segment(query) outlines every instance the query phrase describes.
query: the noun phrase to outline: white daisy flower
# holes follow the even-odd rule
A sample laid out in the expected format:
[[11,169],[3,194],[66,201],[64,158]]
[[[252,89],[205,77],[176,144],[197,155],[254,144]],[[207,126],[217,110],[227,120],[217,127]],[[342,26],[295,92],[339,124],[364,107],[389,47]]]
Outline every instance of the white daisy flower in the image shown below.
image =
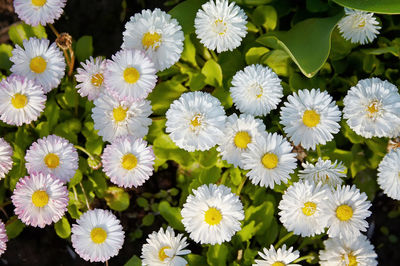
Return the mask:
[[347,125],[358,134],[366,138],[377,137],[388,137],[397,136],[400,131],[400,96],[397,87],[387,81],[383,81],[378,78],[362,79],[357,84],[357,85],[351,88],[343,100],[344,105],[343,116],[347,121]]
[[370,201],[368,201],[365,192],[361,193],[355,186],[344,185],[342,186],[338,186],[336,190],[330,195],[322,209],[322,215],[326,216],[328,220],[328,233],[329,237],[337,237],[349,239],[356,237],[361,234],[360,231],[366,231],[368,224],[365,219],[371,215],[369,209],[371,205]]
[[12,169],[13,163],[12,154],[13,156],[13,151],[11,145],[2,138],[0,138],[0,180],[3,178],[5,178],[5,175]]
[[97,209],[89,210],[80,216],[80,217],[72,227],[72,232],[71,239],[72,245],[81,258],[87,261],[94,262],[104,262],[117,255],[124,242],[124,232],[120,222],[114,214],[107,210]]
[[330,238],[324,241],[325,250],[320,250],[319,253],[320,265],[323,266],[374,266],[378,265],[377,260],[376,262],[377,255],[374,250],[373,246],[367,238],[363,235],[358,235],[360,236],[350,239]]
[[396,200],[400,200],[400,149],[394,149],[384,156],[383,160],[380,163],[378,169],[378,177],[377,181],[380,187],[386,195]]
[[72,144],[67,140],[61,137],[54,135],[49,135],[49,136],[39,139],[30,146],[26,153],[25,159],[26,163],[25,165],[29,174],[37,173],[40,172],[44,174],[51,174],[60,180],[64,183],[68,182],[75,174],[75,173],[78,168],[78,153]]
[[233,114],[228,117],[225,125],[224,136],[221,140],[217,149],[220,153],[223,159],[232,164],[236,167],[237,166],[243,168],[242,157],[242,153],[248,151],[248,144],[255,143],[256,137],[260,136],[265,130],[265,126],[262,120],[256,119],[252,116],[247,114],[243,114],[238,118],[237,114]]
[[204,244],[220,244],[226,241],[230,241],[232,236],[241,229],[241,225],[240,221],[244,219],[244,215],[243,206],[238,196],[232,193],[230,188],[223,185],[205,184],[192,191],[194,195],[189,195],[182,209],[181,214],[183,218],[182,221],[187,232],[190,233],[190,237],[197,243]]
[[250,143],[248,146],[248,150],[242,154],[243,169],[250,170],[246,175],[248,176],[253,184],[262,186],[273,189],[276,183],[278,186],[282,182],[286,183],[291,178],[289,174],[294,173],[294,169],[297,167],[296,162],[296,154],[291,152],[292,151],[292,147],[288,141],[279,134],[264,133],[261,137],[256,138],[254,143]]
[[317,183],[321,182],[328,185],[333,188],[337,188],[337,185],[341,185],[343,181],[342,178],[346,176],[345,172],[345,168],[342,162],[335,161],[333,164],[330,160],[323,160],[319,157],[315,165],[308,162],[302,164],[304,170],[300,170],[298,176],[303,179],[308,181]]
[[143,51],[137,50],[121,50],[112,56],[112,60],[107,60],[106,69],[104,77],[105,86],[113,96],[121,100],[135,101],[136,100],[145,99],[155,86],[157,81],[156,70],[153,62],[147,57]]
[[23,49],[18,44],[12,52],[13,56],[9,59],[15,64],[10,68],[11,72],[35,81],[43,87],[44,93],[47,93],[58,86],[64,76],[66,66],[63,54],[54,42],[50,45],[49,39],[38,39],[33,37],[23,41]]
[[46,97],[41,86],[30,80],[22,76],[12,75],[0,82],[0,119],[7,124],[12,125],[20,126],[25,123],[28,124],[38,119],[38,118],[45,107]]
[[133,49],[144,50],[146,54],[154,63],[157,70],[160,71],[170,67],[178,61],[183,50],[183,43],[184,37],[182,29],[177,20],[173,18],[167,13],[157,8],[153,11],[149,10],[142,10],[142,13],[138,13],[131,17],[129,22],[126,23],[125,27],[126,29],[123,33],[123,41],[122,48],[127,49]]
[[91,57],[85,62],[81,62],[82,68],[77,68],[77,72],[78,72],[75,76],[77,82],[81,82],[75,88],[79,88],[78,93],[83,97],[87,96],[89,100],[93,100],[97,98],[101,92],[105,90],[104,78],[104,74],[106,66],[106,61],[100,57],[94,59]]
[[366,44],[373,41],[379,33],[380,26],[373,13],[345,8],[346,15],[338,22],[338,27],[344,39],[349,40],[353,43]]
[[209,49],[214,50],[216,49],[218,53],[230,50],[231,51],[241,45],[242,38],[246,36],[247,32],[246,21],[247,17],[244,11],[233,2],[229,3],[229,0],[216,0],[215,2],[212,0],[202,5],[202,9],[199,9],[196,15],[195,24],[196,34],[202,44]]
[[275,249],[273,245],[271,245],[269,249],[266,248],[262,248],[264,253],[260,252],[257,253],[262,257],[263,260],[255,260],[256,263],[252,265],[255,266],[302,266],[299,264],[293,264],[292,262],[298,258],[299,258],[300,254],[297,250],[293,251],[293,246],[286,250],[286,246],[285,243],[282,247],[276,250]]
[[14,9],[20,19],[26,23],[32,26],[36,26],[40,24],[45,27],[47,23],[53,24],[61,15],[65,6],[67,0],[14,0]]
[[5,226],[2,220],[0,220],[0,256],[4,253],[7,248],[7,246],[6,244],[8,240],[8,235],[7,237]]
[[152,121],[149,117],[152,113],[152,109],[149,100],[140,100],[132,102],[128,101],[120,101],[106,92],[101,94],[94,102],[95,107],[92,110],[92,118],[94,121],[94,129],[99,130],[98,135],[102,136],[103,140],[111,142],[120,136],[130,135],[139,138],[143,138],[148,132],[148,127],[151,125]]
[[186,255],[192,252],[190,250],[184,249],[189,245],[186,241],[186,237],[183,237],[183,234],[178,234],[176,237],[174,231],[169,225],[165,231],[165,233],[162,227],[158,232],[154,232],[148,236],[147,243],[142,246],[142,264],[145,266],[160,266],[164,265],[177,266],[184,266],[188,265],[188,262],[180,256]]
[[147,146],[147,142],[142,139],[130,136],[126,136],[115,139],[112,144],[107,145],[103,153],[102,158],[103,170],[113,183],[123,187],[137,187],[142,185],[153,174],[154,166],[153,168],[155,157],[152,148]]
[[317,234],[323,233],[327,223],[327,217],[323,216],[321,210],[329,195],[329,190],[320,183],[316,184],[313,182],[304,181],[306,182],[296,182],[287,189],[282,197],[278,207],[280,210],[279,214],[280,220],[286,229],[304,237],[313,236]]
[[326,91],[320,92],[319,88],[310,90],[304,89],[305,90],[300,90],[292,95],[288,96],[288,102],[285,102],[280,112],[281,118],[281,124],[283,124],[285,133],[289,136],[296,146],[300,144],[306,149],[315,149],[316,145],[320,144],[324,145],[333,139],[333,135],[339,132],[340,125],[338,123],[341,118],[341,112],[333,99]]
[[283,96],[283,88],[281,85],[281,81],[277,75],[268,67],[257,64],[258,65],[250,65],[239,71],[235,74],[232,80],[232,86],[230,89],[231,96],[234,104],[237,109],[244,113],[248,113],[255,116],[266,116],[271,110],[276,109]]
[[166,113],[166,132],[169,133],[172,140],[177,146],[190,152],[197,150],[203,151],[211,149],[223,137],[223,133],[226,118],[224,109],[218,99],[208,93],[199,91],[183,93],[180,98],[176,100],[171,104],[169,109]]
[[68,196],[68,191],[61,181],[49,174],[39,173],[35,173],[20,179],[18,182],[11,198],[15,208],[15,213],[21,221],[28,225],[42,228],[54,222],[54,223],[61,219],[65,212],[66,212],[69,199]]

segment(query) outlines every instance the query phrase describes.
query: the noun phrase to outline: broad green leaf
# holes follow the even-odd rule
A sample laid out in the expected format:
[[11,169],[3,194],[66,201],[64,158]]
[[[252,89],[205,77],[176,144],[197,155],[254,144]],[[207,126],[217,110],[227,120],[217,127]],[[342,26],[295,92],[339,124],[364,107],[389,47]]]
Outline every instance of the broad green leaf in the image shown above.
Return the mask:
[[[184,47],[184,49],[181,56],[181,59],[190,63],[194,66],[197,66],[196,57],[196,49],[191,39],[192,34],[185,34]],[[194,38],[196,37],[194,36],[193,36]]]
[[181,221],[182,219],[181,212],[181,208],[177,207],[171,207],[169,202],[165,201],[163,201],[159,203],[158,209],[161,215],[168,223],[172,227],[177,230],[184,231],[184,227]]
[[71,233],[71,228],[70,224],[68,220],[64,215],[58,222],[54,224],[54,227],[56,232],[59,237],[64,238],[64,239],[69,237]]
[[202,266],[207,265],[207,261],[205,257],[203,256],[198,255],[194,254],[188,254],[187,257],[188,265],[193,266]]
[[290,59],[288,54],[285,51],[281,50],[272,50],[263,56],[262,61],[262,63],[268,65],[277,75],[282,76],[289,76],[289,67],[290,69],[289,63]]
[[220,88],[216,88],[212,93],[213,96],[219,99],[221,103],[225,109],[229,109],[233,104],[232,98],[231,98],[230,94],[229,87],[218,87]]
[[363,143],[365,139],[361,136],[355,133],[348,125],[344,120],[342,120],[341,125],[341,131],[342,131],[344,136],[349,139],[352,143],[356,144],[359,143]]
[[293,28],[286,32],[281,31],[268,33],[260,37],[257,41],[262,42],[269,38],[276,39],[277,43],[289,54],[292,59],[298,66],[304,75],[310,78],[314,76],[321,68],[327,59],[330,51],[331,43],[331,36],[332,32],[335,27],[337,22],[344,16],[342,12],[335,16],[327,18],[311,18],[298,23]]
[[260,63],[261,61],[262,56],[269,52],[269,49],[265,47],[251,47],[247,52],[245,56],[246,63],[249,65],[254,64]]
[[102,198],[105,196],[107,189],[107,184],[104,172],[103,172],[99,170],[98,171],[94,171],[93,175],[89,177],[89,180],[93,183],[94,191],[95,192],[97,197]]
[[189,34],[194,31],[194,19],[196,16],[197,11],[200,9],[202,4],[206,2],[205,0],[185,0],[187,1],[183,1],[168,12],[172,17],[177,19],[179,23],[182,27],[182,29],[185,34]]
[[169,135],[163,134],[162,134],[155,139],[153,145],[154,155],[155,153],[156,158],[164,160],[164,161],[169,160],[173,160],[182,165],[183,166],[189,166],[192,162],[193,164],[193,159],[190,153],[184,150],[177,147],[170,138]]
[[224,86],[229,87],[225,82],[228,82],[237,72],[238,71],[243,69],[246,65],[246,63],[241,53],[238,49],[236,49],[232,51],[227,51],[220,54],[219,54],[218,58],[218,62],[222,70],[224,83]]
[[122,189],[123,188],[115,187],[109,187],[106,192],[105,199],[108,206],[113,210],[118,211],[122,211],[126,210],[129,206],[129,194]]
[[76,56],[79,61],[84,61],[90,57],[93,53],[93,43],[92,36],[88,36],[86,35],[79,38],[76,44],[75,51]]
[[227,265],[227,257],[229,253],[229,250],[226,244],[217,244],[215,245],[211,245],[208,250],[207,253],[207,259],[208,265],[219,266],[223,266]]
[[385,14],[400,14],[400,2],[397,0],[334,0],[333,1],[342,6],[350,8],[355,9],[371,12]]
[[160,118],[158,119],[154,119],[152,122],[152,123],[149,128],[149,131],[146,137],[146,140],[152,143],[157,137],[163,134],[164,134],[164,132],[166,120],[165,118]]
[[368,169],[358,172],[354,179],[354,183],[361,192],[365,192],[367,195],[369,200],[372,201],[374,200],[376,193],[379,190],[378,185],[376,179],[377,174],[376,170],[375,170]]
[[211,167],[215,165],[218,159],[218,156],[219,152],[215,149],[217,148],[213,148],[211,149],[206,151],[200,152],[202,151],[198,151],[194,153],[194,156],[201,166],[207,168]]
[[[82,173],[80,169],[77,169],[74,175],[70,180],[68,183],[68,187],[70,188],[74,186],[75,186],[81,182],[83,177]],[[82,158],[81,156],[80,159]]]
[[54,99],[54,97],[48,97],[48,99],[46,103],[46,106],[44,110],[44,114],[46,118],[49,125],[50,130],[52,130],[57,124],[60,114],[60,107],[59,107]]
[[277,13],[274,7],[270,6],[259,6],[254,10],[253,15],[253,21],[255,25],[262,26],[268,31],[274,30],[275,29],[277,25],[278,17]]
[[9,70],[12,65],[12,62],[8,59],[12,56],[12,52],[13,48],[11,45],[7,44],[0,44],[0,69],[5,70]]
[[204,65],[201,71],[202,74],[206,77],[205,82],[206,83],[214,87],[219,88],[217,87],[222,87],[222,76],[223,78],[221,66],[216,62],[212,59],[209,59]]
[[32,37],[43,38],[47,38],[47,35],[44,27],[40,25],[33,27],[24,23],[19,23],[21,24],[16,24],[11,26],[8,33],[10,38],[12,42],[21,46],[23,45],[23,40]]
[[327,11],[329,8],[329,6],[327,2],[322,0],[307,0],[306,3],[307,10],[311,11],[309,12],[314,12],[314,13]]
[[9,239],[12,239],[17,237],[23,230],[25,226],[17,217],[18,216],[12,216],[7,223],[6,227],[6,232]]
[[142,225],[145,226],[149,226],[153,224],[155,217],[153,214],[149,213],[150,214],[145,215],[142,220]]
[[141,266],[142,264],[141,260],[140,259],[140,258],[135,255],[125,263],[124,266]]
[[243,5],[247,5],[252,6],[268,4],[274,1],[275,0],[233,0],[238,4]]
[[179,98],[183,92],[188,91],[185,87],[177,81],[173,80],[169,80],[164,82],[158,83],[154,89],[150,94],[148,98],[151,102],[154,114],[159,115],[164,115],[167,110],[168,110],[170,105],[174,100]]

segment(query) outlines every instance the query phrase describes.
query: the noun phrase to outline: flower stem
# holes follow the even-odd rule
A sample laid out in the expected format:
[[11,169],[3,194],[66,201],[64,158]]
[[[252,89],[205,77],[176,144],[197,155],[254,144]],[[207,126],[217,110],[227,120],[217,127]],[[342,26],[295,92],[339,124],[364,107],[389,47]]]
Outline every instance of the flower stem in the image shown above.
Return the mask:
[[292,236],[293,236],[294,232],[289,232],[289,233],[285,235],[285,236],[280,239],[274,247],[275,249],[279,248],[282,244]]
[[293,261],[293,263],[299,263],[297,262],[303,261],[309,259],[313,260],[315,257],[313,254],[308,254],[310,255],[303,256]]
[[80,182],[80,186],[84,195],[86,203],[88,210],[91,210],[91,208],[89,204],[87,196],[84,188],[82,182]]
[[320,146],[319,143],[316,147],[318,157],[322,157],[321,148],[320,150]]
[[94,157],[91,153],[81,146],[77,145],[74,145],[75,148],[83,152],[89,157],[92,159],[94,159]]
[[236,194],[239,196],[244,185],[247,179],[247,176],[245,175],[242,181],[237,190]]

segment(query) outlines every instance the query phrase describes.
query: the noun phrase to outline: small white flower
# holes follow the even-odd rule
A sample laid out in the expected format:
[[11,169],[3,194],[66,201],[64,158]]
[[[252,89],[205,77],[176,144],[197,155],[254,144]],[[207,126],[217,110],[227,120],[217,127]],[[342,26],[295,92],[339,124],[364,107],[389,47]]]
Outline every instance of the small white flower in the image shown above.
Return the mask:
[[335,161],[333,164],[330,160],[323,160],[319,157],[315,165],[308,162],[302,164],[304,170],[300,170],[298,175],[302,179],[317,183],[321,182],[328,185],[333,188],[337,188],[337,185],[341,185],[343,181],[342,178],[346,176],[345,172],[345,168],[342,162]]
[[229,0],[216,0],[215,2],[212,0],[202,5],[202,9],[199,9],[196,15],[195,22],[195,27],[197,36],[202,44],[209,49],[214,50],[216,49],[218,53],[230,50],[231,51],[241,45],[242,38],[246,36],[247,32],[246,21],[247,17],[244,11],[233,2],[229,3]]
[[394,199],[400,200],[400,150],[398,147],[397,149],[391,150],[383,159],[380,163],[378,169],[378,177],[377,181],[380,187],[384,192],[385,194]]
[[143,138],[148,132],[148,128],[152,121],[149,117],[152,112],[150,101],[146,100],[140,100],[132,102],[128,101],[119,101],[107,92],[103,92],[94,102],[95,107],[92,110],[92,118],[94,122],[94,129],[99,130],[98,135],[102,136],[103,140],[111,142],[115,140],[117,137],[129,135],[139,138]]
[[363,235],[358,235],[360,236],[350,239],[330,238],[324,241],[325,250],[320,250],[319,253],[320,265],[323,266],[374,266],[378,265],[377,260],[376,262],[377,255],[374,250],[373,246],[367,238]]
[[176,237],[174,231],[169,225],[165,231],[161,227],[158,232],[154,232],[148,236],[147,243],[142,246],[142,264],[145,266],[160,266],[164,265],[175,266],[184,266],[188,265],[188,262],[180,256],[186,255],[192,252],[190,250],[184,249],[189,245],[186,241],[186,237],[183,237],[183,234],[178,234]]
[[232,86],[230,89],[231,97],[236,108],[240,110],[240,112],[247,113],[257,116],[266,116],[271,110],[276,109],[283,96],[283,88],[281,85],[281,81],[277,75],[268,67],[266,67],[257,64],[248,66],[236,73],[232,80]]
[[232,164],[236,167],[237,166],[243,168],[242,157],[242,153],[248,151],[248,144],[255,143],[256,137],[260,136],[265,130],[265,126],[262,120],[256,119],[250,115],[243,114],[238,118],[237,114],[233,114],[228,117],[225,125],[224,136],[221,140],[217,149],[220,153],[223,159]]
[[7,248],[7,244],[6,244],[8,240],[8,235],[7,237],[5,226],[2,220],[0,220],[0,256],[4,253]]
[[232,193],[230,188],[223,185],[208,184],[210,185],[203,185],[192,191],[194,195],[189,195],[182,209],[181,214],[183,218],[182,221],[187,232],[190,233],[190,237],[197,243],[204,244],[220,244],[226,241],[230,241],[232,236],[241,229],[241,225],[240,221],[244,219],[244,215],[243,206],[238,196]]
[[90,210],[81,215],[74,225],[73,223],[71,239],[72,245],[81,258],[87,261],[94,262],[104,262],[117,255],[122,247],[124,240],[124,232],[119,220],[109,210],[95,209],[94,210]]
[[317,184],[306,181],[304,182],[296,182],[287,189],[282,197],[278,207],[280,210],[279,214],[280,220],[286,229],[304,237],[313,236],[317,234],[323,233],[327,224],[327,216],[322,215],[321,211],[329,195],[329,191],[320,183]]
[[166,131],[174,143],[181,148],[191,152],[197,150],[203,151],[208,150],[215,146],[223,136],[223,130],[225,126],[225,122],[226,118],[224,109],[218,99],[208,93],[198,91],[194,92],[189,92],[182,94],[180,98],[176,100],[171,104],[169,109],[166,113]]
[[365,219],[371,215],[371,212],[368,210],[371,205],[370,201],[368,201],[365,192],[361,193],[355,186],[344,185],[342,186],[338,186],[336,190],[332,192],[331,196],[327,200],[322,210],[323,215],[328,218],[328,233],[329,237],[337,237],[349,239],[355,238],[361,234],[360,231],[366,231],[368,224]]
[[284,130],[296,146],[300,144],[306,149],[315,149],[316,145],[320,144],[324,145],[333,139],[333,135],[339,132],[340,125],[338,123],[341,118],[341,113],[335,102],[329,94],[325,91],[322,92],[318,89],[309,90],[305,89],[304,90],[300,90],[287,98],[288,102],[285,102],[281,110],[281,124],[285,125]]
[[0,82],[0,119],[4,122],[11,125],[21,126],[23,124],[28,124],[38,119],[38,118],[45,107],[46,97],[41,86],[37,84],[33,81],[18,75],[12,75]]
[[262,257],[263,260],[255,260],[256,263],[252,265],[255,266],[302,266],[299,264],[293,264],[292,262],[298,258],[299,258],[300,254],[297,250],[293,251],[293,246],[286,250],[286,246],[285,243],[282,247],[276,250],[275,249],[273,245],[271,245],[269,249],[266,248],[262,248],[264,253],[260,252],[257,253]]
[[25,157],[26,163],[25,165],[29,174],[38,173],[40,172],[44,174],[52,174],[56,178],[60,180],[64,183],[68,182],[75,174],[75,173],[78,168],[78,153],[72,144],[67,140],[61,137],[54,135],[49,135],[49,136],[39,139],[31,145],[27,151]]
[[75,76],[77,82],[81,82],[75,87],[79,88],[78,93],[83,97],[87,96],[89,100],[93,100],[97,98],[101,92],[105,90],[104,78],[104,74],[106,66],[106,61],[99,57],[95,58],[91,57],[85,63],[81,61],[82,68],[77,68],[77,72],[78,72]]
[[156,8],[154,11],[148,10],[142,10],[142,13],[138,13],[131,17],[129,22],[126,23],[125,27],[126,29],[123,33],[123,41],[122,48],[127,49],[135,49],[144,50],[146,53],[154,63],[157,70],[160,71],[170,67],[178,61],[183,50],[183,44],[184,36],[178,21],[160,9]]
[[61,15],[65,6],[67,0],[14,0],[14,9],[20,19],[26,23],[32,26],[36,26],[40,24],[45,27],[47,23],[53,24]]
[[362,79],[357,84],[357,85],[351,88],[343,100],[344,105],[343,116],[347,121],[347,125],[358,134],[366,138],[377,137],[390,137],[397,136],[400,132],[400,96],[397,87],[387,81],[383,81],[378,78]]
[[345,8],[346,16],[341,19],[338,23],[339,30],[342,35],[344,39],[349,40],[353,43],[365,44],[373,41],[379,33],[380,26],[373,13]]
[[153,173],[154,168],[153,167],[155,157],[152,148],[147,146],[147,142],[142,139],[129,136],[123,136],[125,137],[120,137],[114,140],[112,144],[107,145],[103,153],[102,158],[103,170],[113,183],[119,186],[128,188],[132,187],[137,187],[143,184]]
[[64,76],[66,66],[63,54],[54,42],[50,45],[49,39],[38,39],[33,37],[23,41],[23,49],[18,44],[12,52],[13,56],[9,59],[15,64],[10,68],[11,72],[35,81],[43,87],[44,93],[47,93],[58,86]]
[[262,186],[273,189],[276,183],[278,186],[282,182],[286,183],[291,178],[289,174],[294,173],[294,169],[296,168],[296,154],[291,152],[292,151],[292,147],[286,139],[276,133],[273,134],[269,133],[263,133],[260,137],[256,138],[255,142],[248,145],[248,150],[242,154],[243,162],[243,169],[250,170],[246,175],[248,176],[253,184]]
[[61,181],[49,174],[37,173],[39,174],[34,173],[19,180],[11,198],[15,208],[15,213],[21,221],[28,225],[42,228],[54,222],[54,223],[61,219],[67,209],[68,201],[68,191]]
[[12,169],[13,163],[12,154],[13,156],[13,151],[11,145],[2,138],[0,138],[0,180],[4,178],[7,173]]
[[104,80],[106,88],[112,95],[120,100],[131,101],[145,99],[155,86],[157,81],[156,70],[153,62],[147,57],[143,51],[137,50],[121,50],[112,56],[112,60],[107,60],[106,69],[104,76]]

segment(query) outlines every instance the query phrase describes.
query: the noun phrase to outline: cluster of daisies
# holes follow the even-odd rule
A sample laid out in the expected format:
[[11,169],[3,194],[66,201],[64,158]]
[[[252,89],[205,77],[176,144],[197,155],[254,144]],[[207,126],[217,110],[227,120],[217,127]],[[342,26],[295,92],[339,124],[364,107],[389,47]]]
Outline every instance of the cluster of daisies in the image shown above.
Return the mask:
[[[260,65],[249,65],[234,75],[230,92],[234,105],[241,114],[227,116],[219,100],[210,94],[198,91],[185,93],[172,103],[166,114],[166,131],[177,146],[188,151],[206,151],[216,146],[223,160],[246,171],[246,175],[253,184],[272,189],[281,183],[288,184],[298,164],[292,145],[299,145],[308,150],[331,141],[339,131],[342,112],[328,92],[317,89],[303,89],[289,95],[280,112],[280,121],[286,136],[275,133],[268,133],[261,117],[265,117],[282,102],[283,92],[280,79],[270,68]],[[104,141],[109,142],[102,155],[103,170],[113,184],[128,188],[141,186],[153,174],[155,157],[152,149],[143,138],[147,135],[152,109],[147,97],[156,85],[158,72],[168,68],[179,60],[183,49],[184,35],[177,21],[160,9],[135,14],[126,25],[121,48],[111,59],[91,58],[82,64],[75,76],[79,94],[94,102],[92,113],[95,128]],[[285,228],[295,234],[308,237],[327,232],[329,237],[319,255],[321,265],[376,265],[376,254],[368,239],[361,232],[367,231],[371,202],[354,186],[342,185],[346,170],[341,162],[319,159],[315,164],[305,163],[299,173],[300,181],[289,186],[279,204],[279,218]],[[69,199],[66,185],[78,169],[78,154],[73,144],[60,136],[50,135],[34,142],[26,152],[25,165],[29,175],[19,180],[11,198],[19,219],[27,225],[41,228],[60,220],[66,211]],[[45,107],[47,93],[58,87],[64,75],[66,66],[62,51],[47,39],[30,38],[12,51],[12,75],[0,82],[0,119],[7,124],[19,126],[36,121]],[[244,211],[240,198],[224,185],[209,184],[195,188],[187,198],[181,212],[183,225],[191,240],[201,244],[220,244],[231,240],[232,236],[241,229]],[[400,136],[400,96],[395,85],[377,78],[361,80],[349,90],[344,100],[343,116],[352,130],[364,138]],[[71,239],[75,251],[85,260],[103,262],[118,254],[124,242],[124,231],[117,217],[107,210],[95,209],[86,211],[73,225]],[[198,11],[194,22],[197,36],[204,46],[219,53],[237,48],[247,33],[245,12],[232,2],[225,0],[210,0]],[[143,265],[186,265],[187,261],[180,256],[189,254],[187,238],[168,227],[152,233],[142,248]],[[20,18],[31,25],[52,23],[61,16],[66,0],[14,0],[14,8]],[[365,43],[374,39],[380,28],[373,14],[346,9],[346,15],[339,23],[339,28],[345,38],[354,42]],[[386,194],[400,200],[400,182],[399,177],[400,150],[394,150],[387,154],[379,166],[378,182]],[[293,265],[300,256],[299,252],[283,245],[280,249],[264,248],[255,265]],[[13,165],[11,145],[0,138],[0,178],[4,178]],[[4,224],[0,221],[0,253],[4,252],[7,240]]]

